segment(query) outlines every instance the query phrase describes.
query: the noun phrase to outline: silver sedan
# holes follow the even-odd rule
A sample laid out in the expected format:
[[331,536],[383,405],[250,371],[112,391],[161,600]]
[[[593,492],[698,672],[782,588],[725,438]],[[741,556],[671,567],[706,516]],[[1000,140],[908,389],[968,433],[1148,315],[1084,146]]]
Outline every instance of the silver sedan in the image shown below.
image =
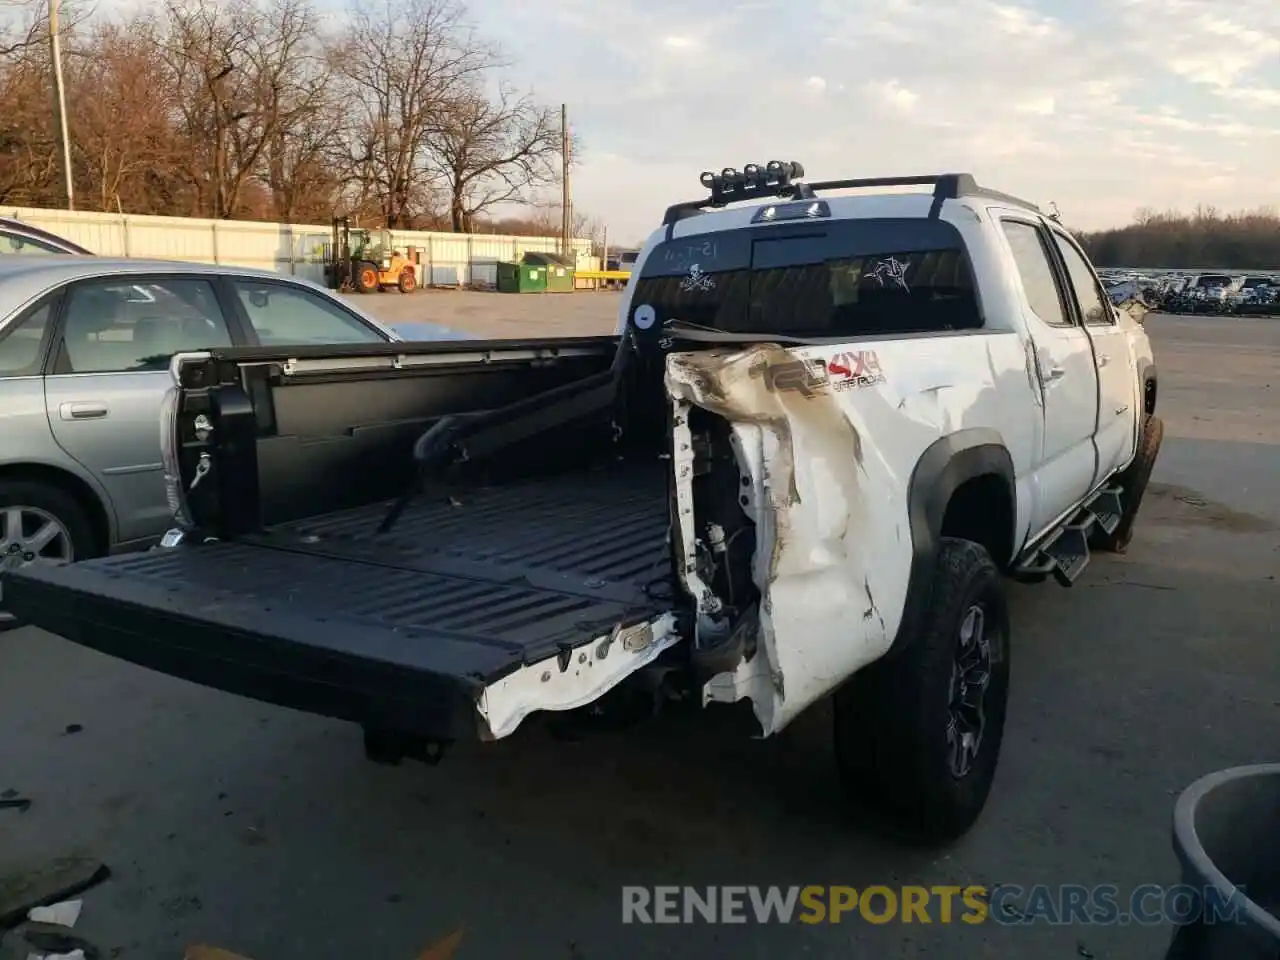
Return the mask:
[[[73,256],[0,257],[0,570],[32,563],[59,563],[146,546],[161,536],[170,524],[159,445],[160,406],[169,384],[168,362],[175,352],[235,345],[345,344],[463,338],[451,329],[428,323],[412,323],[402,334],[371,319],[317,284],[271,273],[225,266]],[[7,622],[0,593],[0,629]]]

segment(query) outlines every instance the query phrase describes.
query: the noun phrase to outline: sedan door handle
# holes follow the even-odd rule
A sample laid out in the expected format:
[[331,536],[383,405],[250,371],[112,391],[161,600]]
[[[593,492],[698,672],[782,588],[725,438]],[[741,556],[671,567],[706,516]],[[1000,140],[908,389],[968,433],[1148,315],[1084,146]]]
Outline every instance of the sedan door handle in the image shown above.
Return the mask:
[[1110,357],[1104,354],[1098,355],[1098,367],[1104,367],[1108,365],[1110,361]]
[[95,401],[91,402],[65,402],[60,405],[59,412],[61,419],[70,421],[107,418],[109,411],[108,405],[104,402]]
[[1061,367],[1055,366],[1048,369],[1046,376],[1048,380],[1053,381],[1061,379],[1065,374],[1065,369]]

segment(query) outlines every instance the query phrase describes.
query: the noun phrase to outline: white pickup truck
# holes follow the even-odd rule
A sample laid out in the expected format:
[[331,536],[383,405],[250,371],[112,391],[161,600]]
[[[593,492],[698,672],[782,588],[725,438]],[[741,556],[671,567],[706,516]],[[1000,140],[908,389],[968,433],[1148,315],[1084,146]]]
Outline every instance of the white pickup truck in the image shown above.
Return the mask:
[[90,647],[217,688],[362,724],[373,759],[438,758],[449,741],[504,738],[535,716],[609,709],[640,690],[655,703],[750,705],[760,735],[775,735],[809,707],[834,693],[835,757],[859,804],[920,838],[941,843],[963,834],[978,818],[993,781],[1006,715],[1012,635],[1005,579],[1076,581],[1094,549],[1125,548],[1161,439],[1153,358],[1144,328],[1113,306],[1078,244],[1032,204],[978,187],[968,174],[805,183],[799,165],[778,162],[702,176],[707,195],[672,207],[639,256],[621,308],[619,337],[562,340],[225,349],[178,356],[162,431],[176,527],[161,549],[5,575],[5,599],[20,617]]

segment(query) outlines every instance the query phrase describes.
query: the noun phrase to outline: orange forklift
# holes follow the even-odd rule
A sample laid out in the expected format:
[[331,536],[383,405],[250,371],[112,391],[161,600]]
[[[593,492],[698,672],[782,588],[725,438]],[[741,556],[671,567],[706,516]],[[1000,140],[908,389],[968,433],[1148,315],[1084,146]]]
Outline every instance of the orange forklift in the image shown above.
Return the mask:
[[348,217],[334,217],[332,223],[331,241],[326,247],[324,273],[327,285],[335,290],[368,293],[378,292],[394,287],[405,293],[413,292],[418,286],[417,265],[404,252],[394,249],[390,231],[382,230],[372,232],[366,229],[352,227]]

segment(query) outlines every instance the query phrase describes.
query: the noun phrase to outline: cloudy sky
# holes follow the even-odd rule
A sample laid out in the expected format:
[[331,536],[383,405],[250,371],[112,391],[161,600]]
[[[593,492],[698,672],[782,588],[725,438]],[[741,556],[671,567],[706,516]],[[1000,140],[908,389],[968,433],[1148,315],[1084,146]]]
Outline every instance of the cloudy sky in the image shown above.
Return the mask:
[[507,77],[551,103],[566,102],[584,151],[574,178],[576,207],[607,222],[611,239],[626,244],[647,235],[667,203],[699,195],[699,171],[773,159],[802,161],[812,179],[964,170],[973,172],[982,183],[1041,202],[1055,201],[1072,226],[1090,228],[1127,222],[1138,207],[1190,209],[1200,203],[1235,208],[1280,204],[1280,0],[723,0],[471,0],[470,17],[517,62]]

